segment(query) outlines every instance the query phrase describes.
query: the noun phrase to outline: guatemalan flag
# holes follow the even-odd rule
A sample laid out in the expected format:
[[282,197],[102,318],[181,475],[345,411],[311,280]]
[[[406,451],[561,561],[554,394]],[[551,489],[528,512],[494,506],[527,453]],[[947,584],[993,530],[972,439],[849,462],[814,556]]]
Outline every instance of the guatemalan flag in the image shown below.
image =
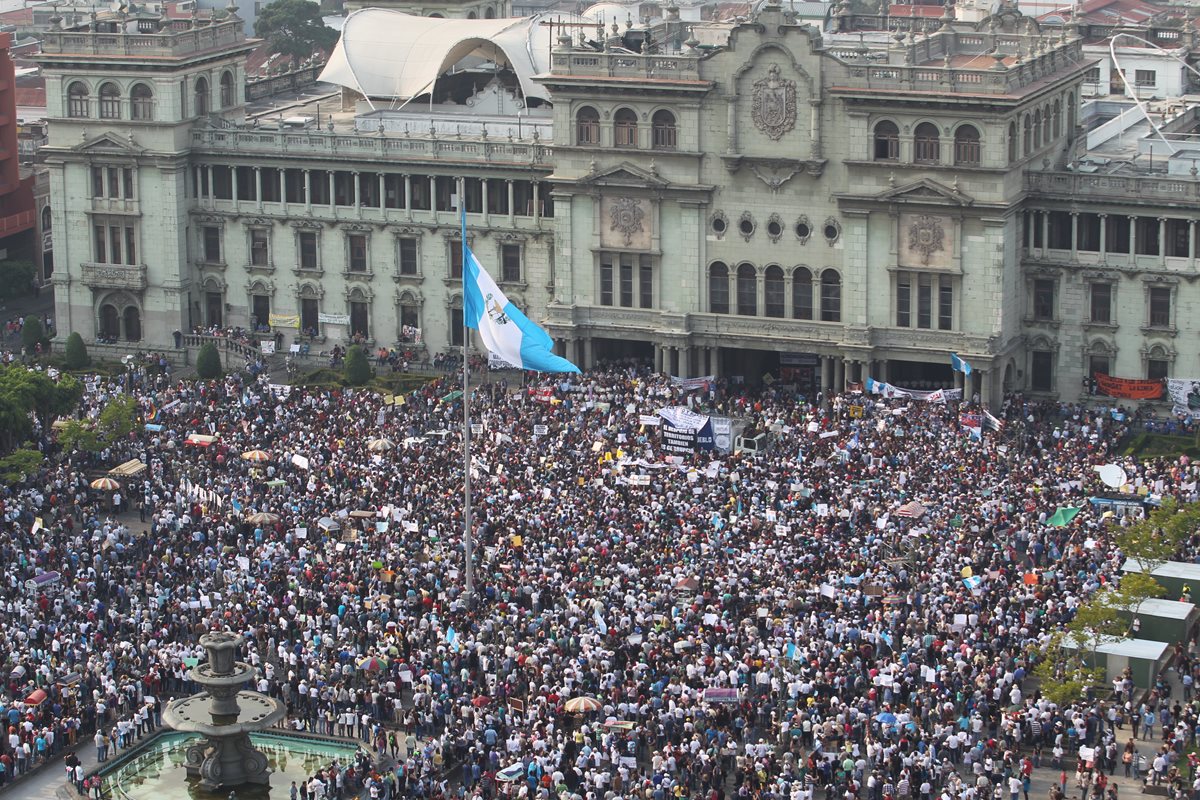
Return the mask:
[[970,363],[962,359],[951,351],[950,356],[951,366],[954,371],[962,372],[965,375],[969,375],[973,372]]
[[464,219],[463,242],[464,321],[466,327],[478,330],[481,338],[489,351],[515,367],[542,372],[581,372],[577,366],[552,352],[553,341],[547,333],[529,319],[509,301],[466,244],[465,223]]

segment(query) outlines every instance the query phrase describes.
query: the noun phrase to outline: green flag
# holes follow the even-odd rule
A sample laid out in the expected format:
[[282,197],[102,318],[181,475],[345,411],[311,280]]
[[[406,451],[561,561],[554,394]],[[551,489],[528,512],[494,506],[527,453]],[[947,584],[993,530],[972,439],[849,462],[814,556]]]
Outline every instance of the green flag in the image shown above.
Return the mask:
[[1058,509],[1047,521],[1048,526],[1061,527],[1065,527],[1071,522],[1080,511],[1080,507],[1064,507]]

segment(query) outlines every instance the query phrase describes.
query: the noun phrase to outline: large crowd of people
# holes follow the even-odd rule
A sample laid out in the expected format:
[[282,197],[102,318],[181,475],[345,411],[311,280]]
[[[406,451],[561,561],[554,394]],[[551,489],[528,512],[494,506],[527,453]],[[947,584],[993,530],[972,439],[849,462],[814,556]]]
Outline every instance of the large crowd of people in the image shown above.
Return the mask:
[[[1092,592],[1118,578],[1122,559],[1111,534],[1124,520],[1092,509],[1087,499],[1101,489],[1094,466],[1119,462],[1142,499],[1196,500],[1198,467],[1184,459],[1140,462],[1120,457],[1114,445],[1139,418],[1102,407],[1028,402],[1014,395],[992,412],[1004,425],[976,436],[961,423],[967,405],[840,394],[819,408],[785,387],[679,384],[626,364],[577,376],[544,378],[521,387],[481,370],[472,392],[475,598],[464,593],[462,399],[456,377],[440,378],[388,405],[374,392],[311,390],[233,376],[205,384],[139,368],[130,378],[91,380],[78,415],[94,417],[115,394],[132,390],[147,424],[97,457],[59,451],[50,431],[38,431],[47,458],[41,473],[2,494],[0,636],[6,656],[8,737],[0,741],[0,780],[18,775],[86,735],[109,756],[157,724],[163,700],[195,689],[186,675],[207,630],[245,632],[243,657],[261,670],[257,688],[286,701],[294,729],[359,738],[388,758],[361,782],[367,797],[755,798],[862,797],[877,800],[1027,798],[1034,767],[1061,768],[1060,792],[1115,798],[1114,771],[1194,791],[1178,778],[1199,725],[1190,692],[1199,668],[1186,647],[1177,656],[1187,696],[1171,696],[1168,685],[1093,695],[1061,708],[1030,690],[1031,662]],[[683,405],[770,433],[767,446],[754,453],[667,451],[655,423],[659,408]],[[114,492],[93,490],[96,468],[137,458],[148,468]],[[1059,507],[1083,508],[1069,525],[1047,524]],[[597,700],[593,712],[570,713],[566,703],[581,696]],[[255,448],[268,453],[261,463],[241,458]]]

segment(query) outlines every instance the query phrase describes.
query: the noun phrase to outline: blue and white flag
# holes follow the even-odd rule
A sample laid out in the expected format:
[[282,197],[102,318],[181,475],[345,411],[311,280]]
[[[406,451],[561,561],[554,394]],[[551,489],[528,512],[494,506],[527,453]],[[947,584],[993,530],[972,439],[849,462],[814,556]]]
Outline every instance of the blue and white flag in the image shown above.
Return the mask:
[[464,213],[463,234],[464,325],[478,331],[487,350],[508,363],[523,369],[544,372],[581,372],[577,366],[552,352],[554,342],[547,333],[529,319],[509,301],[466,244],[465,217]]
[[231,497],[231,506],[235,512],[240,513],[243,511],[243,507],[236,497]]
[[973,590],[978,589],[982,583],[982,577],[974,575],[962,579],[964,584],[968,589]]
[[459,636],[452,626],[451,626],[446,629],[445,637],[447,645],[455,652],[458,652],[459,648],[457,640]]
[[961,372],[965,375],[970,375],[972,371],[971,365],[966,361],[958,357],[955,353],[951,352],[950,354],[950,358],[952,369],[956,371]]
[[594,620],[597,631],[599,632],[601,636],[608,636],[608,627],[601,614],[599,607],[596,607],[594,614]]

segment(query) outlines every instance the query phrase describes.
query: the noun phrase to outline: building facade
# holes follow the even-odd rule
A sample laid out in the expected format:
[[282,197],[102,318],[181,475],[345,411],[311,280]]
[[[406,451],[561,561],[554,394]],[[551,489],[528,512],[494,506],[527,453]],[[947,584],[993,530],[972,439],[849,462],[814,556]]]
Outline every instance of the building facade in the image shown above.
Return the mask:
[[558,32],[550,70],[536,77],[553,98],[551,117],[455,114],[473,108],[502,109],[505,89],[494,82],[387,117],[365,113],[247,121],[243,101],[245,39],[238,18],[153,31],[126,31],[120,19],[47,33],[41,64],[47,80],[57,315],[60,334],[172,347],[173,333],[203,326],[237,326],[320,348],[357,339],[372,346],[419,345],[434,353],[462,343],[458,194],[466,206],[469,243],[513,301],[550,331],[562,353],[583,366],[622,356],[641,358],[672,374],[781,379],[813,392],[872,378],[910,386],[964,385],[947,363],[953,350],[975,367],[964,388],[996,404],[1006,388],[1074,399],[1092,370],[1130,377],[1200,375],[1200,340],[1186,310],[1200,298],[1194,221],[1200,190],[1195,174],[1170,181],[1075,172],[1084,139],[1078,111],[1089,60],[1071,30],[1046,33],[1010,6],[972,24],[946,13],[925,31],[898,32],[884,47],[822,34],[769,5],[748,22],[731,27],[720,47],[699,47],[696,35],[668,54],[650,40],[633,53],[623,32]]

